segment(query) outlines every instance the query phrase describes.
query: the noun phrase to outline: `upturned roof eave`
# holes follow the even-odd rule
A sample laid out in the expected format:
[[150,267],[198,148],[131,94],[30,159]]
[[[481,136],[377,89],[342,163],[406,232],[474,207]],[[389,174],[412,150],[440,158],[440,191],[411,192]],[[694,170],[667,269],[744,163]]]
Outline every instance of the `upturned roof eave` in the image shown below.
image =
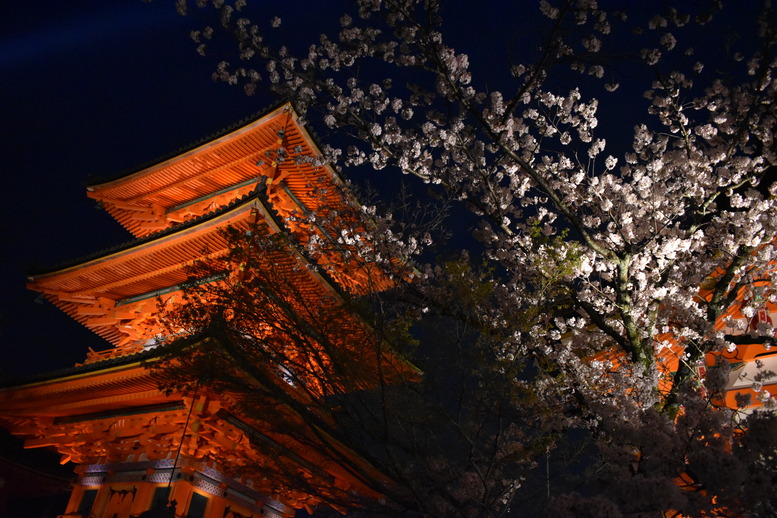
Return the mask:
[[94,362],[81,364],[71,367],[22,377],[0,380],[0,391],[23,388],[74,379],[84,376],[92,375],[101,371],[105,372],[124,369],[135,366],[140,366],[142,362],[154,359],[162,354],[161,348],[157,347],[132,354],[114,357]]
[[287,108],[295,113],[290,102],[285,101],[280,103],[270,105],[270,107],[259,111],[221,130],[181,147],[176,150],[146,162],[138,167],[134,167],[109,177],[91,182],[87,181],[85,186],[89,192],[106,188],[116,184],[124,182],[144,174],[182,156],[190,154],[227,138],[234,133],[241,132],[262,124],[274,117],[280,112]]
[[264,179],[260,178],[256,189],[224,206],[183,223],[171,227],[106,249],[101,250],[80,258],[66,262],[46,270],[28,272],[28,281],[31,282],[51,276],[63,273],[69,270],[83,267],[90,263],[107,259],[111,256],[127,252],[142,246],[148,245],[153,243],[208,223],[218,218],[249,204],[257,199],[266,207],[268,203],[260,191]]
[[[170,228],[96,253],[48,271],[28,276],[28,282],[32,285],[47,278],[83,268],[93,263],[108,261],[112,257],[128,253],[143,247],[150,247],[166,239],[190,230],[196,230],[196,227],[208,225],[222,217],[227,217],[232,213],[251,208],[260,208],[263,216],[263,220],[272,227],[273,231],[289,234],[289,230],[284,221],[271,205],[264,190],[265,178],[260,178],[255,189],[251,192],[227,205],[207,214]],[[347,297],[345,290],[329,273],[324,270],[318,268],[310,271],[321,284],[341,298]],[[318,262],[299,246],[293,246],[297,256],[312,266]]]

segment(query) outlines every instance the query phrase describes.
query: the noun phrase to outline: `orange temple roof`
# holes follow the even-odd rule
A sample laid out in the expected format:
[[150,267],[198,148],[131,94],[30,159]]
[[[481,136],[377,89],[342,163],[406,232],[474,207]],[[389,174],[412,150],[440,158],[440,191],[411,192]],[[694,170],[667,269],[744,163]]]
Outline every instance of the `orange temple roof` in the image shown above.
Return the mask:
[[[286,232],[284,224],[268,206],[266,198],[259,193],[260,188],[225,207],[167,231],[157,233],[88,258],[76,264],[29,277],[29,288],[42,293],[60,309],[116,346],[134,344],[134,348],[122,352],[137,352],[140,342],[148,342],[155,337],[156,327],[143,320],[157,313],[158,296],[178,291],[189,278],[187,267],[204,258],[221,258],[229,252],[230,243],[222,231],[229,227],[247,229],[253,223],[265,223],[271,233]],[[318,281],[297,279],[312,293],[322,287],[337,293],[340,288],[327,274],[325,268],[311,273]],[[297,260],[312,263],[311,259],[299,251]],[[338,280],[347,289],[348,279],[341,276]],[[277,267],[289,268],[285,261]],[[338,271],[331,271],[337,279]]]
[[149,167],[117,179],[88,187],[88,196],[99,201],[111,215],[137,237],[146,235],[203,214],[221,205],[225,205],[250,191],[260,178],[267,178],[269,199],[284,217],[284,211],[316,211],[322,204],[339,205],[356,202],[343,188],[343,183],[330,167],[323,164],[320,151],[289,105],[285,104],[256,120],[213,140]]

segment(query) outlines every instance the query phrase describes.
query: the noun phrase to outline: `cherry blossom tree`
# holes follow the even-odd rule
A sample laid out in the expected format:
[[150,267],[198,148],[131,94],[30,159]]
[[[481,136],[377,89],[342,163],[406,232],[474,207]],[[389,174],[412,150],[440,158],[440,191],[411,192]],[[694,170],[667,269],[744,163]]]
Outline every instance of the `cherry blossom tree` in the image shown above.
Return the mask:
[[[446,33],[448,5],[434,0],[363,0],[332,29],[304,44],[277,42],[284,20],[263,11],[250,22],[244,1],[216,1],[221,26],[236,36],[239,55],[234,66],[222,61],[214,76],[253,93],[265,91],[292,101],[301,117],[328,134],[321,159],[349,171],[378,170],[382,178],[407,174],[413,194],[455,211],[468,210],[478,244],[468,244],[461,257],[447,263],[434,254],[468,240],[441,240],[453,228],[436,219],[433,225],[411,223],[377,203],[360,208],[366,222],[343,235],[342,240],[370,244],[353,252],[391,272],[402,286],[390,294],[372,294],[393,304],[392,314],[423,344],[425,324],[454,321],[470,330],[448,340],[474,367],[464,375],[473,400],[508,422],[509,436],[462,434],[476,451],[492,453],[474,464],[426,454],[424,481],[376,459],[377,464],[415,498],[396,497],[392,511],[444,516],[495,516],[517,508],[522,489],[547,481],[543,502],[561,516],[655,516],[672,509],[687,515],[772,516],[775,512],[775,436],[774,399],[764,392],[764,409],[746,420],[711,403],[727,377],[725,363],[699,371],[708,354],[734,349],[743,340],[763,343],[775,334],[768,322],[735,338],[727,311],[734,305],[749,318],[763,300],[777,301],[772,285],[777,229],[774,134],[777,129],[774,13],[768,1],[749,18],[717,3],[657,7],[657,11],[604,9],[593,0],[542,1],[525,15],[534,21],[521,58],[480,65],[455,43],[458,35]],[[575,448],[586,448],[577,487],[552,483],[550,464]],[[220,30],[209,27],[192,35],[205,55]],[[743,38],[715,46],[733,18]],[[477,470],[506,455],[511,461],[488,475]],[[394,271],[399,263],[416,265],[411,273]],[[537,423],[529,425],[526,410],[536,413]],[[425,390],[444,385],[439,378]],[[447,464],[435,472],[433,461]]]

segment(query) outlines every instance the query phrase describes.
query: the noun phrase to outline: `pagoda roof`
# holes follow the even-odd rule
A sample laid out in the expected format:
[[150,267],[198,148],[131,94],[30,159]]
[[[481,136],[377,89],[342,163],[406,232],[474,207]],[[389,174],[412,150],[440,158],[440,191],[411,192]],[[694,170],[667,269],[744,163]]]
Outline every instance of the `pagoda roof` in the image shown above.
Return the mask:
[[[127,242],[87,256],[49,271],[28,275],[29,288],[43,293],[61,291],[75,297],[89,297],[88,292],[99,292],[115,296],[116,300],[184,282],[187,277],[162,271],[167,267],[177,267],[181,269],[192,261],[204,257],[203,250],[209,250],[211,254],[217,251],[226,251],[223,236],[213,230],[224,228],[246,217],[254,209],[261,207],[265,213],[269,210],[261,203],[256,191],[230,204],[176,227]],[[146,276],[150,281],[136,288],[121,288],[120,286],[134,285],[141,280],[136,276]],[[133,261],[134,256],[146,256],[150,254],[157,260]],[[128,263],[119,270],[115,269],[119,261]],[[266,218],[274,223],[276,218]],[[175,246],[185,243],[190,246]],[[172,282],[165,282],[160,276]]]
[[[230,250],[230,243],[223,231],[229,227],[249,229],[252,224],[265,223],[271,233],[289,233],[261,190],[264,178],[257,187],[250,193],[224,207],[175,227],[109,249],[49,272],[28,276],[29,288],[41,292],[60,309],[113,344],[119,345],[123,337],[121,326],[134,318],[135,313],[156,313],[157,296],[177,291],[190,279],[188,267],[205,258],[217,258],[225,256]],[[342,291],[323,269],[303,279],[302,289],[312,294],[324,289],[342,295]],[[291,257],[278,263],[279,268],[290,268],[297,259],[313,263],[311,258],[298,248],[298,259]]]
[[267,208],[268,203],[260,188],[264,179],[259,178],[251,191],[225,205],[203,214],[196,218],[192,218],[178,225],[126,241],[50,267],[27,271],[28,282],[33,282],[38,279],[80,267],[95,261],[148,243],[152,243],[161,239],[198,226],[212,219],[220,216],[257,198],[260,199],[274,222],[282,224],[275,212]]
[[153,158],[115,172],[106,174],[89,174],[87,178],[83,183],[84,187],[88,189],[101,185],[114,182],[183,154],[216,139],[220,138],[277,110],[289,104],[288,101],[270,103],[237,121],[228,124],[203,137],[198,138],[171,151],[165,152]]
[[268,185],[284,183],[285,194],[307,210],[314,211],[323,204],[334,206],[355,202],[335,172],[322,162],[320,150],[289,104],[284,104],[263,116],[173,156],[127,175],[88,187],[88,196],[98,200],[109,213],[135,236],[144,236],[162,228],[166,228],[230,202],[246,193],[259,177],[267,177]]
[[48,372],[44,372],[18,378],[9,378],[0,380],[0,392],[6,389],[16,389],[20,387],[49,383],[54,383],[67,378],[76,377],[105,370],[154,359],[162,354],[162,350],[158,348],[153,348],[122,356],[113,357],[96,362],[75,365],[75,366]]
[[[360,205],[333,170],[322,162],[318,148],[289,104],[284,104],[263,116],[171,158],[121,177],[89,187],[89,196],[96,199],[137,238],[51,270],[29,274],[28,288],[42,293],[58,308],[114,345],[112,350],[88,352],[87,362],[133,353],[154,345],[157,337],[166,332],[158,318],[161,304],[177,304],[182,298],[181,290],[191,279],[191,267],[208,260],[219,260],[229,255],[232,244],[225,231],[231,227],[247,231],[255,224],[262,224],[263,232],[286,234],[297,248],[276,259],[273,269],[293,278],[302,297],[318,298],[327,291],[341,297],[344,293],[361,294],[373,289],[383,290],[393,285],[391,277],[374,265],[361,260],[363,223]],[[294,272],[298,264],[316,265],[303,275]]]
[[7,423],[26,417],[50,418],[81,415],[123,408],[146,406],[180,404],[180,396],[168,396],[160,389],[158,376],[143,364],[143,360],[151,359],[159,354],[155,349],[141,353],[50,373],[43,378],[0,388],[0,402],[3,409],[1,419]]
[[[266,428],[261,420],[257,421],[239,411],[235,394],[211,391],[204,387],[185,393],[175,390],[167,392],[159,388],[160,374],[145,363],[155,361],[163,350],[158,349],[51,374],[48,379],[0,388],[0,423],[14,434],[25,438],[25,448],[55,448],[61,455],[61,463],[71,460],[78,464],[92,464],[99,467],[101,473],[113,467],[146,469],[150,467],[173,470],[177,461],[169,458],[177,442],[184,443],[187,458],[220,463],[226,459],[245,469],[253,465],[267,465],[282,455],[284,469],[292,469],[334,488],[350,488],[364,495],[378,496],[355,474],[326,463],[326,458],[315,449],[320,436],[289,434]],[[302,428],[298,415],[288,408],[269,404],[265,410],[275,420],[282,420],[293,429]],[[230,480],[223,481],[233,487],[257,491],[257,498],[274,490],[272,482],[262,477],[251,477],[247,487]],[[299,508],[307,501],[318,503],[316,495],[292,494],[283,498],[285,503]],[[371,466],[343,447],[341,453],[368,470]]]

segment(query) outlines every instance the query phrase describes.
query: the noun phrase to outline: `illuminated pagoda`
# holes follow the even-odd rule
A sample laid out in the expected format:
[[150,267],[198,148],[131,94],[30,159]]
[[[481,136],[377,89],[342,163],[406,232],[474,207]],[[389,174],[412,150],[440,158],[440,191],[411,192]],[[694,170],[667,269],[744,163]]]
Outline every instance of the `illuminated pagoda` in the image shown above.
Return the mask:
[[[151,516],[157,506],[174,502],[176,516],[232,518],[266,516],[292,516],[296,509],[317,504],[316,496],[277,491],[272,480],[229,476],[229,465],[238,466],[279,455],[294,461],[300,472],[352,493],[376,497],[351,474],[327,465],[313,449],[274,435],[233,410],[225,397],[206,391],[168,394],[160,389],[160,373],[147,367],[159,354],[158,340],[163,330],[157,318],[161,306],[179,300],[189,266],[200,259],[225,257],[230,248],[223,229],[248,229],[260,225],[270,233],[289,233],[302,248],[314,235],[331,241],[336,230],[303,217],[327,207],[342,207],[355,202],[331,168],[321,163],[319,150],[289,105],[283,105],[258,119],[174,157],[121,178],[89,187],[87,193],[136,238],[132,242],[82,260],[77,264],[29,277],[29,286],[81,324],[107,340],[113,346],[103,351],[89,351],[84,362],[70,369],[0,390],[0,425],[25,440],[25,448],[43,447],[57,450],[63,464],[69,461],[77,464],[74,490],[62,517],[104,517]],[[364,269],[337,267],[348,261],[334,251],[292,255],[274,263],[280,270],[305,261],[317,263],[292,279],[300,291],[315,297],[334,292],[362,293],[368,277],[372,289],[389,285]]]

